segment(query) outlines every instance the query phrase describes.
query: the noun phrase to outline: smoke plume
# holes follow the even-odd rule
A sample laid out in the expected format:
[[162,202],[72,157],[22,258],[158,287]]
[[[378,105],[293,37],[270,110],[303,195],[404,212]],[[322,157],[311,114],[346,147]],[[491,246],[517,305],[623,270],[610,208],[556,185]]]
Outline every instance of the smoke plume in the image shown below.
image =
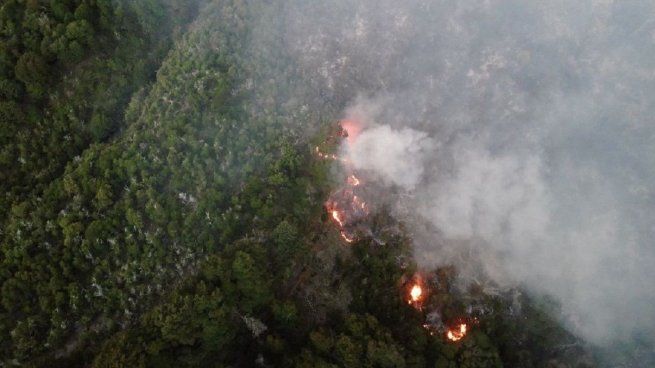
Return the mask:
[[407,191],[397,206],[414,209],[435,228],[431,233],[416,228],[416,259],[432,266],[458,260],[454,255],[464,248],[478,255],[481,271],[500,285],[521,285],[536,294],[553,296],[561,305],[562,319],[572,331],[599,345],[634,336],[654,337],[655,327],[655,121],[655,8],[651,0],[623,2],[608,0],[521,2],[509,0],[463,1],[369,1],[337,0],[323,2],[291,1],[279,9],[285,20],[281,36],[291,59],[303,75],[310,76],[312,91],[302,97],[307,106],[327,105],[365,126],[346,151],[356,168],[370,172],[386,184]]
[[432,141],[428,138],[426,133],[406,128],[397,130],[385,125],[364,130],[352,145],[346,145],[347,154],[355,169],[370,171],[386,184],[400,186],[412,191],[417,185],[423,175],[424,168],[421,163],[426,159],[426,155],[431,146]]

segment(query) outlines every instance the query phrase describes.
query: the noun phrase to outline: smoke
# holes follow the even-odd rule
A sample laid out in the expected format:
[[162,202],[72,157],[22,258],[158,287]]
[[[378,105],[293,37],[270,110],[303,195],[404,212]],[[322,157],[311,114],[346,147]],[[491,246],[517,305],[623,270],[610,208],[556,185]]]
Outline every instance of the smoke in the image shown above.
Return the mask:
[[[470,271],[472,258],[461,258],[457,248],[465,243],[476,251],[485,275],[502,286],[523,286],[536,293],[553,296],[561,303],[564,320],[572,331],[595,343],[610,344],[613,340],[630,338],[636,334],[652,334],[655,327],[655,256],[652,241],[655,235],[652,225],[646,219],[653,219],[652,195],[655,184],[647,166],[648,155],[642,160],[630,152],[637,147],[624,145],[611,137],[601,143],[603,148],[570,143],[571,137],[562,134],[559,127],[547,134],[542,126],[543,137],[533,138],[529,149],[520,144],[497,148],[494,134],[476,132],[459,135],[443,142],[428,137],[428,132],[382,125],[363,130],[358,139],[348,147],[347,153],[356,168],[372,172],[385,183],[401,187],[413,195],[402,197],[400,205],[411,208],[432,224],[439,232],[417,236],[416,259],[426,267],[456,262],[465,273]],[[630,155],[626,162],[612,162],[612,155]],[[593,136],[600,127],[591,125],[582,135]],[[625,170],[629,165],[635,165],[645,171]]]
[[[572,331],[599,345],[639,335],[652,339],[655,333],[655,123],[655,5],[649,0],[624,2],[605,0],[522,2],[509,0],[463,1],[373,1],[337,0],[318,2],[290,1],[278,9],[284,22],[280,36],[298,74],[311,81],[297,104],[330,110],[362,123],[365,128],[346,150],[355,167],[372,173],[384,183],[407,191],[397,206],[414,208],[435,230],[416,229],[416,259],[430,266],[457,261],[456,255],[463,247],[478,255],[483,273],[501,285],[521,285],[535,293],[552,296],[562,305],[562,318]],[[470,264],[461,263],[461,270],[471,269]]]
[[426,160],[426,156],[432,145],[432,140],[428,138],[426,133],[404,128],[397,130],[385,125],[370,128],[362,132],[354,142],[346,146],[346,154],[355,169],[369,171],[380,179],[385,184],[402,186],[408,190],[413,190],[422,178],[424,169],[422,163]]

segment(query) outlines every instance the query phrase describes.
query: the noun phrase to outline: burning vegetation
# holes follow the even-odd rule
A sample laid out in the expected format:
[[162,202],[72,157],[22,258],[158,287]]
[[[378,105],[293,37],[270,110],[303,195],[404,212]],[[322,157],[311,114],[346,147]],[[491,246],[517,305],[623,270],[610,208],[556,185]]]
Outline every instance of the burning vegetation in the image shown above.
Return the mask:
[[422,296],[422,289],[420,285],[414,285],[411,290],[410,293],[410,303],[414,303],[419,302]]
[[[326,208],[330,216],[338,226],[342,237],[346,242],[350,243],[354,241],[357,233],[368,229],[362,225],[362,221],[369,215],[369,209],[366,203],[356,193],[356,185],[350,184],[350,180],[345,187],[333,193],[325,204]],[[359,179],[355,179],[359,184]]]
[[[416,272],[404,285],[407,304],[424,314],[425,321],[421,326],[432,336],[443,336],[447,342],[455,343],[465,338],[471,327],[480,322],[476,314],[479,309],[471,307],[461,311],[461,316],[454,319],[444,317],[444,310],[449,309],[448,305],[439,300],[439,294],[453,292],[449,288],[446,280],[443,280],[444,274],[439,272],[429,273]],[[451,311],[445,314],[452,314]],[[436,297],[431,298],[432,294]]]
[[[359,234],[365,234],[370,235],[370,230],[364,225],[364,221],[370,213],[369,207],[363,197],[362,181],[356,175],[350,167],[347,160],[333,153],[323,153],[317,145],[314,150],[319,159],[339,161],[345,164],[344,168],[348,173],[343,187],[337,190],[331,194],[325,204],[325,207],[332,220],[337,224],[342,238],[348,243],[354,242]],[[349,134],[349,130],[359,130],[355,122],[351,121],[346,121],[339,126],[339,130],[335,136],[331,136],[329,140],[337,139],[339,143],[345,139],[353,139],[354,135]]]
[[[449,351],[457,351],[462,357],[470,351],[472,346],[476,346],[479,336],[484,335],[489,323],[500,314],[514,321],[514,310],[492,312],[494,304],[489,302],[489,295],[504,301],[504,296],[489,293],[489,288],[484,285],[478,285],[477,281],[464,288],[454,280],[459,280],[455,266],[445,266],[432,270],[422,270],[412,274],[406,271],[412,268],[412,262],[405,259],[411,258],[411,252],[404,253],[399,249],[396,258],[397,264],[405,273],[396,285],[401,303],[413,311],[420,322],[425,334],[429,334],[430,339],[438,339],[443,347]],[[390,244],[398,245],[411,244],[411,239],[398,235],[404,233],[403,224],[395,220],[391,226],[384,215],[385,203],[378,200],[383,192],[367,171],[356,171],[353,166],[353,157],[340,156],[336,148],[344,144],[356,144],[360,128],[356,121],[342,121],[325,140],[313,149],[314,156],[319,160],[330,163],[330,169],[338,168],[339,176],[337,188],[329,193],[324,203],[326,214],[326,222],[337,229],[344,244],[353,244],[355,251],[350,254],[366,249],[367,244],[385,245]],[[371,285],[361,288],[362,298],[367,298],[371,291],[367,288]],[[489,359],[497,359],[491,354]]]
[[[331,193],[325,203],[325,208],[331,221],[338,227],[341,238],[347,243],[352,243],[362,236],[373,236],[367,221],[371,212],[368,203],[364,199],[367,195],[364,182],[352,168],[348,160],[334,153],[326,153],[317,145],[314,150],[317,157],[322,160],[339,161],[346,174],[341,187]],[[404,297],[409,305],[422,313],[424,309],[431,310],[426,316],[426,323],[422,326],[432,335],[444,335],[446,341],[457,342],[463,339],[467,334],[471,325],[466,318],[457,319],[455,323],[445,324],[440,311],[442,307],[430,304],[428,286],[431,282],[436,283],[431,287],[440,288],[446,283],[437,280],[446,277],[443,272],[435,274],[425,274],[417,272],[403,286]],[[349,120],[343,120],[340,124],[336,133],[328,137],[325,143],[329,145],[338,145],[344,143],[353,144],[361,129],[355,121]]]
[[406,287],[408,291],[407,294],[407,303],[417,309],[421,311],[423,302],[427,299],[427,292],[425,284],[420,274],[417,273],[408,284]]
[[460,340],[466,335],[467,331],[467,324],[465,323],[460,323],[447,331],[446,336],[450,341],[456,342]]
[[322,159],[329,160],[339,160],[341,159],[337,156],[339,155],[333,154],[323,153],[317,145],[315,148],[315,152],[317,156],[318,157]]

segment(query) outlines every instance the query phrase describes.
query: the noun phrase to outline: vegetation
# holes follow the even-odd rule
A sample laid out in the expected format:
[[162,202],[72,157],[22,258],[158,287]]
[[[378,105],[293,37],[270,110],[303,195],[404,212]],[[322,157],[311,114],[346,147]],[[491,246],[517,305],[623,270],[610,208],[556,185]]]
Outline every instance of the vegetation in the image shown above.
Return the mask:
[[[335,100],[309,113],[300,103],[280,103],[293,94],[314,98],[315,92],[297,93],[308,85],[291,85],[289,77],[302,74],[291,65],[262,71],[260,62],[280,49],[252,47],[253,14],[266,14],[267,2],[216,1],[207,6],[186,32],[184,25],[194,17],[199,5],[184,1],[8,0],[1,5],[0,117],[2,146],[0,169],[2,221],[0,264],[0,366],[67,367],[293,366],[302,367],[427,367],[572,366],[576,360],[556,348],[563,340],[577,342],[538,309],[527,308],[519,317],[508,312],[507,298],[479,296],[493,310],[462,342],[452,343],[422,327],[426,314],[407,305],[398,282],[414,272],[415,266],[401,261],[411,255],[410,242],[403,230],[383,232],[381,243],[364,238],[347,248],[324,213],[323,202],[334,185],[330,178],[331,163],[314,158],[307,131],[316,133],[315,140],[322,141],[333,126],[321,116],[339,103]],[[431,300],[454,315],[464,311],[468,296],[435,286]],[[383,210],[373,219],[374,227],[403,229]],[[264,75],[277,75],[275,80],[253,86]],[[298,124],[313,124],[313,129],[297,131]]]
[[176,35],[197,11],[197,2],[137,0],[63,0],[41,1],[5,0],[0,7],[0,191],[0,222],[6,217],[12,204],[23,201],[31,192],[37,195],[51,181],[61,175],[66,164],[92,144],[105,141],[123,127],[123,112],[132,95],[153,79],[158,67]]

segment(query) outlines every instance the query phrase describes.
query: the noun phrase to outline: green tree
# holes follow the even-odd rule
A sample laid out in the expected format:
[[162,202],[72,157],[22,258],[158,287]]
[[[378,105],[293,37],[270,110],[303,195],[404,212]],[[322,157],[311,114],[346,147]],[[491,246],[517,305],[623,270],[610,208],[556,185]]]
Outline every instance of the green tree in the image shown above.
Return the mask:
[[17,78],[24,83],[27,90],[31,95],[38,98],[44,94],[49,81],[50,71],[48,66],[45,60],[43,60],[42,56],[34,52],[28,51],[21,55],[16,63],[15,72]]

